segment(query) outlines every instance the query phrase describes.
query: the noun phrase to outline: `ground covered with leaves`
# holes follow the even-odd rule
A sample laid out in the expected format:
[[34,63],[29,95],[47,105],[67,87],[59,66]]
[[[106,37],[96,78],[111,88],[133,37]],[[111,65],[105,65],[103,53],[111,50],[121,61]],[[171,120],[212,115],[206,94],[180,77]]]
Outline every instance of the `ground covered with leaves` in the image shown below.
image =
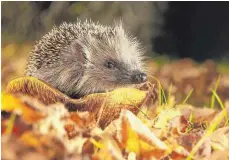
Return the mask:
[[[12,160],[17,159],[88,159],[126,159],[130,160],[141,159],[161,159],[165,160],[170,159],[212,159],[229,159],[229,73],[222,71],[214,61],[207,61],[201,64],[198,64],[188,59],[173,61],[164,65],[160,65],[153,60],[148,62],[148,68],[149,82],[137,88],[122,88],[106,93],[92,94],[80,99],[72,99],[61,93],[51,86],[35,78],[29,77],[23,77],[23,66],[26,60],[25,51],[29,50],[29,45],[21,46],[21,49],[16,49],[15,44],[3,45],[2,60],[2,116],[1,120],[2,138],[1,142],[2,146],[2,159],[8,159]],[[15,55],[23,55],[21,59]],[[12,79],[22,77],[15,80]]]

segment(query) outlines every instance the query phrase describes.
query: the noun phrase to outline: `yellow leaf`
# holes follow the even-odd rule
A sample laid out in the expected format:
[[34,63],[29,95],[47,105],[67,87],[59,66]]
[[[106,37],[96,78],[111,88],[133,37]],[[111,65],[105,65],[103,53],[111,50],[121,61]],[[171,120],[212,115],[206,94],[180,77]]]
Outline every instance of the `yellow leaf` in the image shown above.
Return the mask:
[[23,108],[25,105],[18,99],[12,95],[10,94],[8,94],[4,92],[2,94],[2,105],[1,109],[2,111],[11,112],[17,108]]
[[140,141],[138,136],[131,128],[129,123],[127,122],[129,121],[124,120],[122,124],[122,134],[123,140],[122,138],[122,143],[124,143],[124,146],[126,150],[130,153],[131,152],[135,152],[138,156],[140,153]]
[[40,146],[40,142],[39,137],[36,137],[33,132],[29,131],[28,131],[24,133],[23,134],[20,139],[27,145],[32,147],[37,148]]
[[133,88],[119,88],[107,93],[99,93],[91,94],[87,96],[80,99],[72,99],[66,95],[62,93],[55,88],[48,84],[34,77],[21,77],[10,82],[7,87],[7,91],[10,93],[20,93],[28,95],[36,98],[43,102],[45,105],[52,104],[58,102],[65,103],[67,108],[71,111],[87,111],[95,113],[95,118],[100,120],[98,124],[103,128],[109,124],[113,120],[119,117],[122,108],[127,109],[131,111],[136,114],[139,112],[139,109],[144,102],[147,97],[147,91],[144,91]]
[[104,146],[102,143],[98,142],[94,139],[91,138],[90,141],[92,144],[98,148],[103,148]]
[[166,129],[170,120],[178,116],[181,116],[181,112],[180,111],[173,108],[172,109],[168,109],[163,111],[158,115],[158,119],[154,126],[155,127],[157,128]]
[[2,93],[2,111],[10,112],[14,112],[22,116],[22,120],[23,118],[27,123],[31,123],[35,122],[39,120],[45,116],[44,113],[38,111],[34,108],[30,107],[32,106],[27,105],[24,103],[18,98],[10,94],[6,93]]
[[124,159],[121,152],[120,148],[119,148],[114,140],[110,137],[107,140],[106,137],[103,141],[103,145],[105,147],[103,147],[95,154],[94,154],[92,159],[111,160],[124,160]]
[[146,93],[147,92],[143,91],[133,88],[119,88],[115,90],[111,92],[110,91],[110,96],[108,96],[107,106],[108,105],[113,105],[111,104],[118,105],[116,104],[125,105],[136,105],[142,102],[144,99],[146,95]]
[[123,147],[127,148],[129,152],[134,152],[139,155],[141,153],[149,152],[157,149],[170,152],[170,150],[164,142],[163,142],[159,139],[151,132],[149,128],[144,125],[134,114],[127,110],[122,110],[120,117],[122,123],[121,124],[121,143],[123,143]]
[[[119,88],[107,93],[92,94],[82,99],[85,101],[85,105],[77,108],[84,108],[89,111],[95,113],[96,117],[100,115],[100,126],[103,128],[108,125],[111,121],[119,117],[122,108],[123,109],[127,109],[131,111],[135,114],[139,113],[139,109],[146,98],[147,97],[147,93],[146,91],[142,91],[134,88]],[[101,106],[102,107],[103,111],[99,113]]]

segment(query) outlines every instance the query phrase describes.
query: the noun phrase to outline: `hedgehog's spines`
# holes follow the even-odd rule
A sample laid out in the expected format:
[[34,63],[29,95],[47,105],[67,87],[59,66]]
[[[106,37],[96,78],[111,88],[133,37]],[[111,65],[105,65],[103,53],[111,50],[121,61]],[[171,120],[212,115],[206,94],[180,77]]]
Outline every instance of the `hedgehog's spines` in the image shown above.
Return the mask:
[[[109,80],[110,75],[103,75],[103,73],[98,73],[105,77],[104,80],[108,79],[110,82],[105,85],[104,84],[98,85],[101,78],[87,74],[94,74],[102,71],[103,70],[92,71],[91,66],[97,68],[105,66],[100,62],[105,63],[105,60],[116,59],[119,63],[123,63],[123,66],[127,67],[126,70],[140,70],[142,56],[139,43],[136,39],[126,34],[121,21],[116,22],[114,26],[108,26],[99,24],[99,22],[94,22],[90,19],[85,21],[78,20],[74,23],[62,22],[59,26],[55,26],[45,35],[38,41],[36,43],[30,54],[27,65],[27,71],[26,75],[36,77],[45,81],[67,94],[74,94],[76,91],[83,95],[101,90],[104,90],[104,87],[109,88],[115,88],[117,82]],[[93,77],[99,79],[92,80]]]

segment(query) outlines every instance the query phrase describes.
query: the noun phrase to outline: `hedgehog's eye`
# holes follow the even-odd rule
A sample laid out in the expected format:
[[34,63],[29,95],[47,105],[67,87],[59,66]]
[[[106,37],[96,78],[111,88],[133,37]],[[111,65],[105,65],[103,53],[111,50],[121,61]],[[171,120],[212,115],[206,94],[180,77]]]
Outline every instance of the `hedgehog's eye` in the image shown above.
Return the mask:
[[115,63],[110,61],[109,61],[105,63],[105,66],[110,69],[116,68],[115,67]]

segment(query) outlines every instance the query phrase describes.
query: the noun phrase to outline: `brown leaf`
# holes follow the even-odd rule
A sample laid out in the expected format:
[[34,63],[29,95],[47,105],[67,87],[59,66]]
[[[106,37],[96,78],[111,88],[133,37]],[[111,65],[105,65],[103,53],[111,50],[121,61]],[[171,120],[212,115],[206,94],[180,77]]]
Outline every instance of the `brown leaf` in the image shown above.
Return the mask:
[[171,154],[168,156],[171,157],[173,159],[180,160],[181,159],[185,159],[189,154],[189,152],[184,148],[180,146],[176,146],[178,147],[173,148],[173,150]]
[[91,142],[89,138],[84,144],[82,148],[82,154],[88,154],[92,155],[94,152],[94,146]]
[[78,134],[79,136],[79,131],[80,130],[76,129],[76,125],[74,124],[66,124],[64,127],[67,133],[69,139],[71,139],[77,136]]
[[178,142],[178,144],[179,144],[189,151],[193,150],[192,149],[195,145],[200,139],[203,135],[203,131],[197,130],[193,130],[192,132],[184,134],[177,138]]
[[45,104],[52,104],[57,102],[61,102],[65,104],[68,109],[72,111],[86,111],[93,112],[100,126],[103,128],[109,124],[113,120],[119,117],[120,112],[123,108],[131,110],[134,114],[138,113],[140,106],[145,102],[146,98],[151,98],[147,96],[148,92],[139,90],[134,88],[120,88],[110,92],[93,94],[87,96],[82,99],[71,99],[66,95],[60,92],[56,89],[42,81],[36,78],[32,77],[22,77],[11,81],[7,87],[7,91],[11,93],[22,93],[30,96],[35,97],[42,101]]
[[169,127],[169,132],[173,134],[180,135],[185,132],[185,131],[189,124],[188,120],[183,116],[178,116],[180,117],[176,117],[171,120],[168,127]]
[[47,105],[50,104],[52,104],[56,102],[65,102],[66,99],[69,99],[69,97],[68,97],[59,91],[48,84],[34,77],[22,77],[11,81],[7,86],[7,92],[12,93],[20,93],[36,98],[42,102]]
[[181,108],[182,116],[183,114],[185,118],[188,120],[192,113],[193,118],[193,122],[200,123],[211,122],[217,114],[218,113],[217,110],[216,110],[209,108],[197,108],[190,105],[182,105],[182,110]]
[[66,151],[63,144],[58,140],[54,137],[47,135],[42,135],[34,133],[30,131],[28,131],[23,134],[20,139],[24,144],[33,148],[47,157],[48,157],[51,159],[57,157],[61,159],[63,159],[65,155],[65,151]]
[[94,114],[89,112],[72,112],[68,113],[70,114],[70,119],[81,128],[87,129],[95,127],[96,122],[95,119]]
[[34,160],[40,160],[40,159],[44,160],[48,160],[49,158],[46,156],[42,155],[42,154],[37,152],[36,150],[32,150],[31,147],[27,146],[20,141],[21,140],[13,136],[10,136],[2,135],[1,140],[1,147],[2,145],[1,152],[1,159],[8,160],[17,160],[19,159],[28,160],[32,158]]

